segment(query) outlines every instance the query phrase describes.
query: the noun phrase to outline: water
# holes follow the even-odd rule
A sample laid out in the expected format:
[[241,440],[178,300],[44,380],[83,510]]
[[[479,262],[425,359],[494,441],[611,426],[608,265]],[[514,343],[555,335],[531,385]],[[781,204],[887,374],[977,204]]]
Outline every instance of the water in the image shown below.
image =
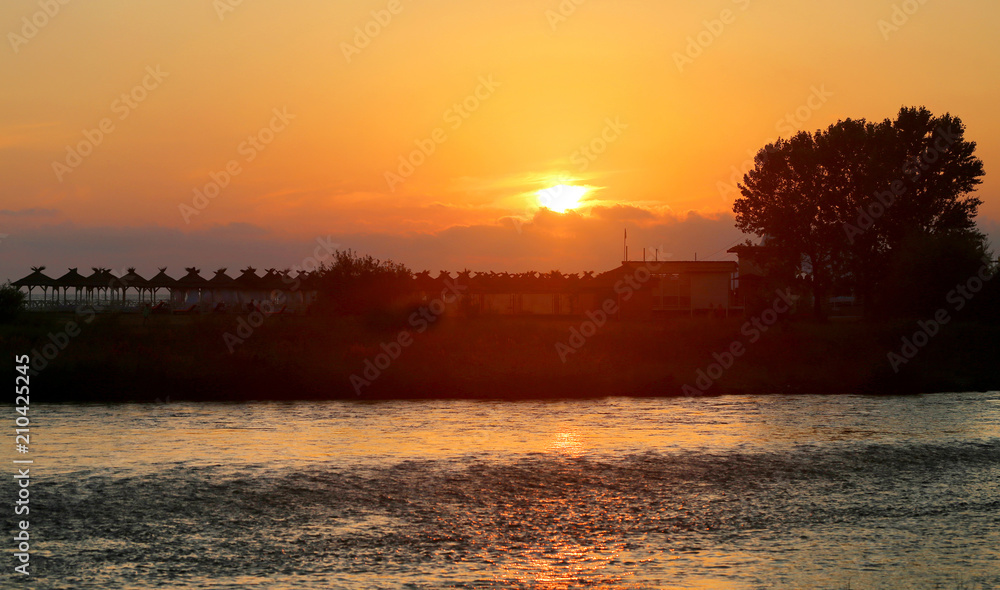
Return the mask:
[[[11,574],[12,559],[0,575],[0,586],[43,588],[661,588],[1000,588],[1000,392],[886,398],[785,396],[523,402],[466,402],[456,401],[32,406],[31,526],[34,576],[27,582]],[[13,499],[17,491],[4,476],[0,496]],[[5,447],[8,467],[13,457],[11,441]]]

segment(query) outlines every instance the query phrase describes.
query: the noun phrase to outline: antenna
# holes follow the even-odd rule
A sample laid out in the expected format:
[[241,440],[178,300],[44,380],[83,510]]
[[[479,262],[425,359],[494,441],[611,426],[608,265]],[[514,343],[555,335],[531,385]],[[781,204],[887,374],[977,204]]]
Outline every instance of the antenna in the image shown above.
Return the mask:
[[628,258],[627,239],[627,228],[625,228],[624,231],[624,237],[623,248],[624,248],[623,252],[624,256],[623,261],[627,262]]

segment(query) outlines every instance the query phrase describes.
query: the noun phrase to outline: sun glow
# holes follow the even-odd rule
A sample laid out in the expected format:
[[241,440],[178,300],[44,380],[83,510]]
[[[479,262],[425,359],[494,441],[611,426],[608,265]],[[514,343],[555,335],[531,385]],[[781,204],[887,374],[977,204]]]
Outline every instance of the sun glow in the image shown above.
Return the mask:
[[555,212],[562,213],[580,206],[580,200],[589,190],[585,187],[560,184],[538,191],[538,201],[540,206],[547,208]]

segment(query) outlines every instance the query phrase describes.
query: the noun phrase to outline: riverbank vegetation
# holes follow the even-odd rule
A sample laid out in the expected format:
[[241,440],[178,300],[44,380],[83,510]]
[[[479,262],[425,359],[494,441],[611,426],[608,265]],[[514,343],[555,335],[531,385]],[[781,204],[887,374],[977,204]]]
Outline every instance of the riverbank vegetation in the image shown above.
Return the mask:
[[[613,395],[649,396],[790,393],[813,394],[893,394],[1000,389],[1000,327],[955,319],[933,331],[926,321],[840,322],[782,321],[757,327],[747,318],[679,318],[640,323],[609,321],[601,326],[576,319],[487,317],[469,319],[441,317],[423,332],[404,321],[371,322],[356,316],[331,317],[279,316],[269,317],[231,354],[222,336],[235,328],[232,316],[174,316],[25,314],[16,323],[0,326],[0,346],[8,359],[20,354],[43,355],[45,366],[32,377],[33,402],[81,401],[232,400],[587,397]],[[905,361],[893,363],[891,353]]]

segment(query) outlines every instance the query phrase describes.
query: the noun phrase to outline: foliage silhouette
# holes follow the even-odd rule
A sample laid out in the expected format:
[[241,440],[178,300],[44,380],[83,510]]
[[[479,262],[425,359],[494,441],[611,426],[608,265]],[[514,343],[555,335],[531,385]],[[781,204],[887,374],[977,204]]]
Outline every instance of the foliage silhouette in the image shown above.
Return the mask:
[[343,315],[361,315],[388,309],[406,295],[411,285],[413,274],[405,265],[387,260],[379,260],[369,255],[363,256],[349,249],[344,251],[335,251],[332,262],[323,264],[314,274],[321,294],[320,309],[328,313]]
[[8,281],[0,287],[0,323],[9,323],[16,319],[23,309],[24,305],[25,295]]
[[854,289],[870,312],[876,309],[879,292],[900,249],[912,243],[933,244],[935,237],[945,235],[985,243],[985,238],[976,228],[974,219],[981,201],[972,194],[984,174],[982,162],[974,155],[976,144],[965,139],[963,121],[949,114],[935,117],[925,107],[900,109],[896,119],[873,123],[860,119],[846,119],[813,133],[803,132],[761,148],[755,158],[755,168],[747,173],[739,186],[742,196],[735,201],[736,226],[744,232],[768,237],[769,248],[762,255],[766,265],[806,279],[813,295],[815,316],[824,317],[824,301],[834,290]]

